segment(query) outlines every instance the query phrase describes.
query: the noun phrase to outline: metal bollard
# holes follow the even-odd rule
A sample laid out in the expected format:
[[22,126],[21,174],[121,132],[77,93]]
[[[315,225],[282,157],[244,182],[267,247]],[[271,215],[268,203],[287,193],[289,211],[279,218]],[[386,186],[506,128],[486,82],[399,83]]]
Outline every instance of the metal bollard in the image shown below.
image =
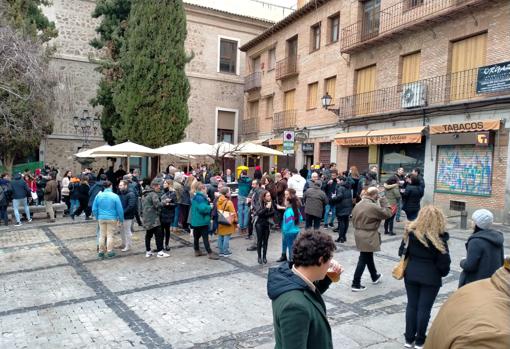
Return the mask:
[[461,221],[460,224],[460,229],[465,230],[467,230],[467,219],[468,215],[466,210],[460,212]]

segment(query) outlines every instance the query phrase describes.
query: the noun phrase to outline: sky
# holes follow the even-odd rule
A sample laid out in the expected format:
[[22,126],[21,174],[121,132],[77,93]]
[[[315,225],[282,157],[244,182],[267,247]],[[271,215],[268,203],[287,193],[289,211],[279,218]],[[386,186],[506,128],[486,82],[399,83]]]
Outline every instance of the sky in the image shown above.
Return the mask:
[[[185,2],[218,9],[242,15],[265,19],[273,21],[278,21],[289,15],[296,7],[297,0],[184,0]],[[270,4],[278,5],[276,6],[270,6]]]

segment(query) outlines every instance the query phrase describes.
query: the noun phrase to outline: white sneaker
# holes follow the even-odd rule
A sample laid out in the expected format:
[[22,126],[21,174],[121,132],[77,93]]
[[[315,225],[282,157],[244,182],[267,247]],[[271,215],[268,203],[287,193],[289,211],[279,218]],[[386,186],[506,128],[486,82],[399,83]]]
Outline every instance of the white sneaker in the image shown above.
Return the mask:
[[381,274],[379,274],[378,278],[374,281],[372,281],[372,284],[379,284],[381,282],[383,275]]
[[17,223],[13,226],[17,227],[22,226],[22,223],[20,222]]
[[130,248],[131,247],[127,246],[125,247],[121,250],[122,252],[126,252],[130,250]]
[[150,251],[147,251],[145,256],[148,258],[152,256],[154,254]]
[[162,251],[161,251],[157,253],[157,257],[159,258],[163,258],[171,256],[170,255]]
[[405,348],[412,348],[415,346],[411,343],[407,343],[407,341],[404,345]]
[[29,223],[32,222],[32,218],[31,217],[28,221]]
[[423,345],[419,346],[421,345],[415,345],[414,348],[417,349],[423,349],[424,346]]

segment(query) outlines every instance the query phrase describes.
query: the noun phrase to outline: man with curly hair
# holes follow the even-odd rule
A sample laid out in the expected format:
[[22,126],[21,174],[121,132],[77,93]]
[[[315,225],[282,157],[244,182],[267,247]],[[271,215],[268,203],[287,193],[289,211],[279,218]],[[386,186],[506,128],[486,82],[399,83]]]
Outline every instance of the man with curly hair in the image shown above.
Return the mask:
[[326,314],[326,308],[322,295],[329,287],[332,281],[329,277],[328,269],[331,268],[332,278],[337,279],[344,269],[337,262],[333,261],[333,253],[336,247],[330,235],[315,231],[307,231],[298,235],[293,246],[293,262],[286,262],[275,268],[269,270],[267,287],[268,295],[272,301],[273,317],[275,336],[275,349],[314,348],[328,349],[333,347],[331,329]]

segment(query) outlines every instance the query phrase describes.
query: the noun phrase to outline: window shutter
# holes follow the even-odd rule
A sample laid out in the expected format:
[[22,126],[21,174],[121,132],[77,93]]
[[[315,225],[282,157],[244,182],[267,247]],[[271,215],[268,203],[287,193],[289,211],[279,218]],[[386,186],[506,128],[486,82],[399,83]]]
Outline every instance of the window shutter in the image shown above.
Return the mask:
[[404,84],[410,83],[419,80],[420,70],[421,56],[420,51],[416,53],[410,54],[402,57],[402,72],[401,83]]

